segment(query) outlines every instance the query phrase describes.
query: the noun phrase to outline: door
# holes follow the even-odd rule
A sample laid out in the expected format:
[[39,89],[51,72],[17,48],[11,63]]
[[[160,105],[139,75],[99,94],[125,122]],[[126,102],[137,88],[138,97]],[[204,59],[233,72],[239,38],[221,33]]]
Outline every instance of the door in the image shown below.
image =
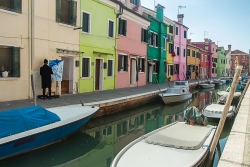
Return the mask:
[[95,90],[99,90],[100,78],[100,59],[96,59],[96,63],[95,63],[96,65],[95,68],[96,66],[95,71]]
[[132,85],[136,84],[136,59],[131,59],[131,61],[130,65],[131,63],[130,68],[130,84],[134,84]]
[[61,86],[61,94],[71,94],[73,93],[73,89],[74,83],[73,84],[74,72],[74,58],[72,57],[62,57],[63,62],[64,60],[63,72]]

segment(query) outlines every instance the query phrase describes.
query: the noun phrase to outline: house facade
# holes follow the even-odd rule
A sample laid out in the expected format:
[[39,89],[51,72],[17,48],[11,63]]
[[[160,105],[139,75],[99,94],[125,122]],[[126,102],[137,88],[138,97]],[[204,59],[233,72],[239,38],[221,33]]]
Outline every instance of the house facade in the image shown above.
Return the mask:
[[191,39],[188,39],[187,48],[187,65],[186,69],[191,71],[191,76],[189,76],[189,79],[195,79],[196,73],[195,73],[197,70],[199,74],[200,68],[200,51],[199,47],[196,46],[191,44]]
[[178,22],[175,22],[175,29],[174,48],[174,54],[173,52],[174,60],[174,80],[184,80],[186,75],[186,55],[187,39],[188,27],[187,27],[183,25],[183,21],[184,15],[182,14],[178,14],[177,19],[178,17]]
[[149,28],[149,37],[148,54],[148,58],[147,67],[148,65],[147,74],[147,82],[150,83],[165,83],[166,81],[165,67],[166,55],[166,42],[167,30],[167,26],[164,22],[164,7],[158,4],[156,7],[156,17],[151,16],[147,11],[148,11],[148,9],[143,7],[143,14],[144,16],[149,18],[151,21]]
[[224,77],[225,75],[225,68],[226,58],[225,51],[224,47],[218,47],[217,50],[217,77]]
[[249,55],[246,53],[242,51],[238,50],[235,50],[231,52],[231,66],[232,76],[234,75],[236,67],[238,66],[236,65],[242,65],[243,67],[242,72],[240,73],[244,74],[249,73]]
[[230,76],[231,72],[231,68],[230,70],[231,64],[231,45],[228,45],[228,50],[225,50],[226,57],[225,68],[225,74],[226,76]]
[[[103,90],[114,89],[116,84],[116,73],[115,66],[117,62],[116,57],[117,39],[117,29],[118,25],[116,13],[120,6],[115,3],[108,1],[85,0],[81,2],[80,10],[81,16],[80,43],[80,53],[85,52],[80,55],[79,86],[79,93],[88,92]],[[100,10],[102,12],[100,15]]]
[[119,29],[118,30],[118,40],[117,55],[116,74],[116,88],[120,88],[146,85],[147,54],[148,40],[148,28],[150,24],[150,20],[142,16],[142,8],[138,2],[138,4],[133,1],[127,1],[125,5],[123,10],[123,14],[119,18],[118,24]]

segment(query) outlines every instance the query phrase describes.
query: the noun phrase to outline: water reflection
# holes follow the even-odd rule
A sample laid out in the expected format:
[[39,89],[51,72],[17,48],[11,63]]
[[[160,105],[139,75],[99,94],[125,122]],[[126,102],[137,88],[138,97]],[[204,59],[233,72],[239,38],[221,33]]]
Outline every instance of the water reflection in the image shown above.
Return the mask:
[[[139,137],[156,129],[176,121],[184,121],[183,112],[188,106],[196,106],[201,111],[207,104],[218,101],[217,92],[221,90],[225,90],[227,86],[223,85],[214,89],[193,90],[193,96],[192,100],[183,103],[172,105],[164,105],[161,100],[156,102],[142,106],[112,115],[99,118],[92,119],[76,133],[63,141],[25,154],[20,155],[0,161],[0,166],[18,166],[22,167],[33,166],[53,166],[96,167],[109,167],[116,154],[128,144]],[[232,126],[232,122],[227,124],[226,124],[222,133],[220,141],[220,150],[223,151],[227,138]],[[215,157],[215,166],[218,161],[218,156],[216,152]],[[216,123],[210,122],[208,123],[216,126]]]

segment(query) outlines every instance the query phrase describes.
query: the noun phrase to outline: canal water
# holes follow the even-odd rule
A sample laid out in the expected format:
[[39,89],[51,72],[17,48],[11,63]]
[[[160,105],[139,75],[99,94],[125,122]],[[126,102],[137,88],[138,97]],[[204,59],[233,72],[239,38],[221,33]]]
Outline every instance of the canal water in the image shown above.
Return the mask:
[[[117,153],[123,149],[128,144],[139,137],[156,129],[176,121],[184,121],[183,116],[183,110],[189,106],[196,106],[201,111],[203,107],[212,102],[216,102],[218,98],[216,93],[221,90],[225,90],[229,85],[223,85],[217,88],[205,90],[192,90],[193,96],[191,100],[177,105],[166,106],[161,100],[112,115],[99,118],[91,119],[88,124],[66,139],[62,141],[37,150],[26,153],[0,161],[0,167],[48,167],[52,166],[67,167],[109,167]],[[219,141],[219,146],[216,151],[213,166],[216,167],[218,163],[219,157],[224,148],[233,124],[233,119],[226,122]],[[210,119],[208,124],[216,125],[219,123]]]

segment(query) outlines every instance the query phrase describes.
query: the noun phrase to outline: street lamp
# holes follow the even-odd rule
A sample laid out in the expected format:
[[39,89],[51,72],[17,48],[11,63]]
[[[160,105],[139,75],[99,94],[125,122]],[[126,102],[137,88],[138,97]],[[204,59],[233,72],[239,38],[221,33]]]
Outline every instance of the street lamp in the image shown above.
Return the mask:
[[179,5],[178,8],[178,15],[179,13],[179,9],[186,8],[186,6]]

